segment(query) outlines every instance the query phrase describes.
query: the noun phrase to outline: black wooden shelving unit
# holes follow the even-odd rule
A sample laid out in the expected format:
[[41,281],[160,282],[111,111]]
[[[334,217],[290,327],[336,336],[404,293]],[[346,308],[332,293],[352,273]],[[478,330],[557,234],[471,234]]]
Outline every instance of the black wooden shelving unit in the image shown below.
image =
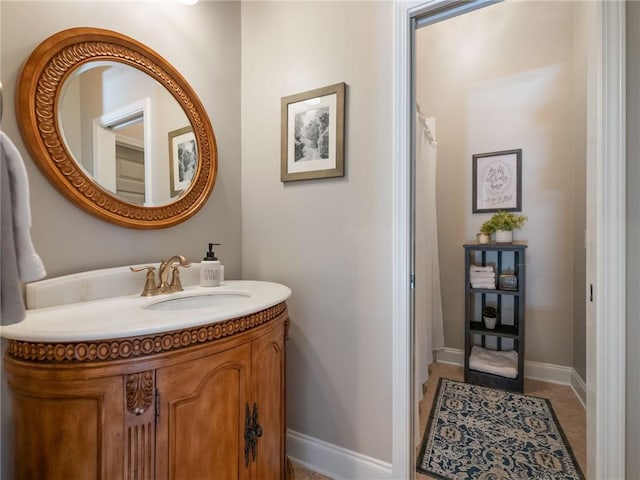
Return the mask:
[[[525,328],[525,298],[526,284],[525,253],[527,246],[526,242],[478,244],[474,242],[463,245],[465,252],[465,353],[464,374],[466,382],[522,392],[524,384]],[[515,379],[469,369],[469,358],[472,346],[476,344],[486,348],[490,342],[493,349],[500,350],[514,350],[518,352],[517,375]],[[490,264],[494,266],[497,282],[500,274],[507,268],[513,271],[517,278],[517,290],[500,290],[498,282],[496,289],[485,289],[471,288],[470,275],[470,266],[473,264],[486,266]],[[498,310],[496,329],[487,329],[482,321],[481,310],[487,303],[487,298]],[[505,297],[509,297],[510,302],[505,301]]]

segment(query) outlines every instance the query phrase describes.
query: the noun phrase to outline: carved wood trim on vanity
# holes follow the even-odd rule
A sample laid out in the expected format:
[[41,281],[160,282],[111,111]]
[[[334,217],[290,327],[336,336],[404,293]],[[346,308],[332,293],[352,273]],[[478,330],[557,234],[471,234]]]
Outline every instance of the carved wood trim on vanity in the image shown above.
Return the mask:
[[9,340],[7,354],[14,358],[33,362],[54,363],[82,363],[108,361],[132,358],[182,349],[197,344],[211,342],[246,331],[267,323],[276,318],[287,310],[286,303],[282,303],[256,313],[214,324],[157,334],[152,335],[102,341],[54,343],[44,343],[15,340]]
[[154,443],[155,433],[155,421],[157,413],[154,409],[155,373],[152,369],[140,372],[126,375],[125,380],[125,396],[127,412],[124,416],[124,423],[126,434],[125,440],[124,461],[125,480],[151,480],[155,478],[155,447]]
[[126,380],[126,398],[127,410],[134,415],[140,415],[151,406],[153,399],[153,371],[146,371],[127,375]]

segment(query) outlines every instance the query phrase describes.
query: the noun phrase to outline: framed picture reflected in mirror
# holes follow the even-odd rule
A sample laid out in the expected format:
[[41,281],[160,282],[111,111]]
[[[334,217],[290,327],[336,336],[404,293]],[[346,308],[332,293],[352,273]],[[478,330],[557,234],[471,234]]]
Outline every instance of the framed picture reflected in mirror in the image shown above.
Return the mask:
[[169,157],[170,179],[171,197],[176,197],[189,186],[196,173],[198,166],[198,161],[197,148],[192,126],[188,126],[169,132]]

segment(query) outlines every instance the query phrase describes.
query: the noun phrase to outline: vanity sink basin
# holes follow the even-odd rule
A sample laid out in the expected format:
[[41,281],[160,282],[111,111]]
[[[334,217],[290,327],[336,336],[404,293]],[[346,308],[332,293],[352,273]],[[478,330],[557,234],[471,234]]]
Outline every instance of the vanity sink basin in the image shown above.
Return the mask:
[[143,308],[154,311],[176,311],[209,308],[223,307],[237,304],[239,300],[250,297],[250,294],[236,293],[214,293],[183,297],[159,301],[146,306]]
[[184,291],[154,296],[141,296],[143,277],[131,272],[128,266],[83,272],[26,284],[27,304],[26,319],[13,325],[0,327],[0,336],[9,339],[41,343],[104,341],[114,339],[159,334],[212,324],[250,315],[275,306],[287,300],[292,291],[286,286],[271,282],[244,280],[226,280],[217,287],[199,287],[199,264],[193,264],[190,268],[184,269],[181,277]]

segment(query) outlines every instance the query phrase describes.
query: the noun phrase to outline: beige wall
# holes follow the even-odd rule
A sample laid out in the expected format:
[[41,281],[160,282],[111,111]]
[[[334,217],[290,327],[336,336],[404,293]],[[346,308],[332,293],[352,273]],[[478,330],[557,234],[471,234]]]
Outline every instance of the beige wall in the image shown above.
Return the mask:
[[587,68],[588,52],[587,45],[589,32],[587,26],[587,6],[585,2],[575,2],[574,7],[574,38],[573,61],[574,65],[573,104],[573,143],[574,147],[573,158],[574,164],[572,180],[574,193],[573,244],[573,367],[578,374],[585,383],[587,378],[586,365],[586,304],[587,299],[586,268],[586,166],[587,144],[586,134],[587,128],[587,105],[585,99],[587,95]]
[[[29,176],[34,244],[44,263],[49,275],[53,276],[97,268],[144,262],[157,262],[162,258],[179,252],[194,260],[202,259],[208,242],[214,240],[223,244],[216,251],[224,264],[228,278],[240,277],[240,5],[236,2],[201,2],[193,7],[186,7],[174,2],[50,2],[16,2],[3,0],[0,4],[0,72],[4,93],[2,128],[22,152]],[[158,52],[181,72],[197,93],[211,119],[218,143],[219,163],[218,179],[211,198],[199,213],[191,219],[175,227],[154,231],[137,231],[108,224],[81,211],[61,196],[45,179],[27,153],[19,133],[13,108],[16,80],[22,64],[36,45],[53,33],[73,26],[93,26],[115,30],[138,39]],[[7,425],[10,413],[3,382],[2,405],[2,478],[8,478],[10,435]]]
[[[419,30],[417,34],[417,101],[425,115],[436,117],[438,149],[437,197],[441,276],[446,346],[463,349],[464,280],[462,243],[474,238],[479,227],[491,215],[471,213],[472,154],[522,148],[523,212],[529,219],[523,229],[515,232],[515,238],[528,240],[527,262],[526,359],[535,361],[574,366],[574,294],[583,295],[584,268],[574,268],[581,255],[575,250],[583,245],[584,203],[584,147],[584,126],[575,121],[578,111],[583,111],[584,98],[576,94],[574,88],[579,79],[574,69],[574,5],[570,2],[505,2]],[[579,326],[584,332],[584,316],[582,311]]]
[[[289,303],[292,321],[288,351],[287,417],[290,429],[384,461],[391,461],[391,272],[392,78],[392,34],[393,4],[389,2],[242,2],[242,193],[242,223],[243,277],[274,280],[289,285],[294,293]],[[344,81],[348,84],[346,115],[346,174],[344,178],[280,183],[280,97]]]
[[[240,271],[240,6],[237,2],[202,2],[192,7],[185,7],[176,2],[24,2],[2,1],[0,5],[1,25],[1,77],[4,89],[5,108],[1,125],[23,154],[30,180],[34,244],[51,276],[103,267],[145,262],[156,262],[169,255],[181,253],[194,260],[201,259],[210,240],[224,244],[217,251],[229,278],[239,277]],[[98,219],[77,208],[59,194],[42,175],[27,153],[18,130],[13,109],[16,79],[22,64],[33,49],[48,36],[58,31],[75,26],[93,26],[115,30],[135,38],[157,51],[183,74],[197,93],[211,119],[218,143],[219,163],[218,178],[211,198],[199,213],[191,219],[175,227],[156,231],[139,231],[115,226]]]

